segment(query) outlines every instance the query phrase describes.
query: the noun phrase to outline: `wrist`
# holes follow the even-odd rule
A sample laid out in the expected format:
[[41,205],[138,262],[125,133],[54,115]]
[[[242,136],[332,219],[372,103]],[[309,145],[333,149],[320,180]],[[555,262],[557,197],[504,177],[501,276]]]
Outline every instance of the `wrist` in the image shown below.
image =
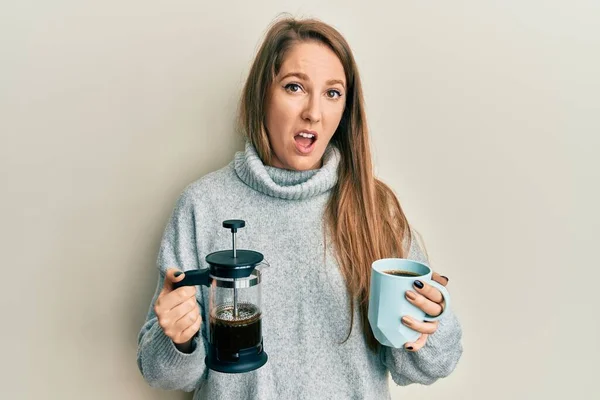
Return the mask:
[[193,352],[194,348],[193,338],[183,343],[174,343],[174,344],[178,351],[183,352],[181,353],[189,354]]

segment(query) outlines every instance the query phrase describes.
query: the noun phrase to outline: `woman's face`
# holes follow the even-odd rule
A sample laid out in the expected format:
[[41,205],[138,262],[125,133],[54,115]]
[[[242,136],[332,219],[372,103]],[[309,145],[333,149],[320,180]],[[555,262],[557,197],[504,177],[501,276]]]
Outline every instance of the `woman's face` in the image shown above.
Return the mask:
[[338,57],[325,45],[315,42],[303,42],[293,46],[288,52],[278,74],[269,89],[266,112],[266,127],[272,150],[272,166],[292,170],[307,170],[320,168],[324,152],[339,124],[345,107],[346,91],[346,83],[344,69]]

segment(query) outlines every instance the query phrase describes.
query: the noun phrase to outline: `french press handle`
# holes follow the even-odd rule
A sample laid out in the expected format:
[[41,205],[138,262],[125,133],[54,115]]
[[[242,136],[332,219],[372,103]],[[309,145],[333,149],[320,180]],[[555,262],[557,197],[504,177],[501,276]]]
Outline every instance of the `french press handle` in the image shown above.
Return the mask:
[[206,286],[210,286],[210,282],[209,275],[210,270],[207,268],[203,269],[197,270],[192,270],[185,272],[184,279],[178,282],[173,283],[173,288],[176,289],[183,286],[196,286],[201,285]]

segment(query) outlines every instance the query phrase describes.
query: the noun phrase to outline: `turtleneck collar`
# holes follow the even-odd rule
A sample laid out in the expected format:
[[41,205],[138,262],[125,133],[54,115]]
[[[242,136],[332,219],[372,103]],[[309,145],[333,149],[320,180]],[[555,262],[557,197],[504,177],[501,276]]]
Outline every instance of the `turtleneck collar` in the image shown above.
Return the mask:
[[234,161],[234,169],[241,180],[254,189],[269,196],[290,200],[303,200],[323,193],[334,187],[337,182],[337,171],[340,159],[340,154],[338,149],[330,143],[324,154],[322,167],[318,169],[305,171],[297,171],[265,166],[251,143],[246,141],[245,151],[236,153]]

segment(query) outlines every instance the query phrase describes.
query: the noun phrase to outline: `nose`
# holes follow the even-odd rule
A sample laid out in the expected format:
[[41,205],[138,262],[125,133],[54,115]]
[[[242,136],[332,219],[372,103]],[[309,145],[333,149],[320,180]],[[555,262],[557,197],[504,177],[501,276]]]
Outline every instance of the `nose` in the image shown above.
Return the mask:
[[315,123],[320,122],[322,114],[320,100],[318,95],[310,95],[306,105],[302,113],[302,119],[312,122],[310,123]]

